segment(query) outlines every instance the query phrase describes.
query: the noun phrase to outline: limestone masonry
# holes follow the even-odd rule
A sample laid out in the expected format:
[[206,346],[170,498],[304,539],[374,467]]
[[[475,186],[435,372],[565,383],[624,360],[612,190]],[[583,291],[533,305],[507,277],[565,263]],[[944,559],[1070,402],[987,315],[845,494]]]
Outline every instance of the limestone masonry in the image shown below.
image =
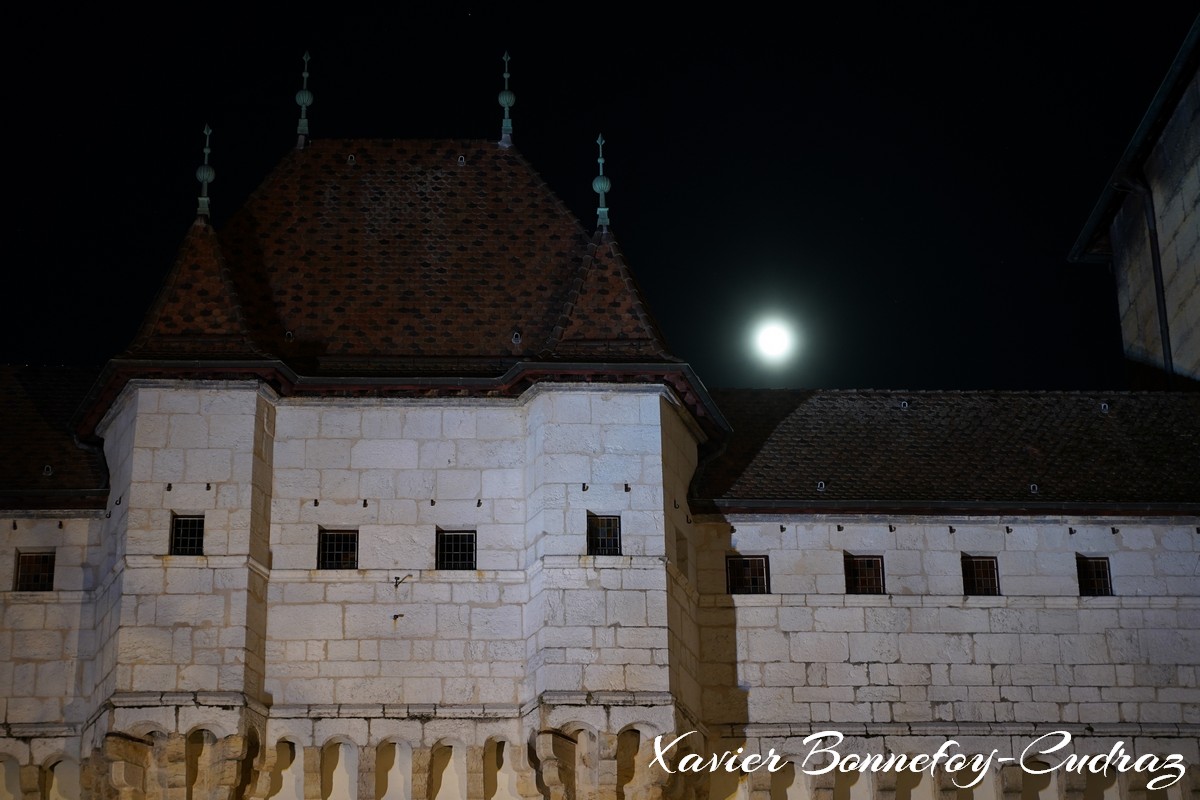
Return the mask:
[[[0,469],[0,791],[2,800],[323,800],[651,800],[655,798],[793,800],[1200,800],[1200,394],[733,390],[713,393],[666,348],[611,231],[586,231],[505,137],[501,142],[307,140],[307,119],[298,145],[219,232],[208,219],[208,195],[133,343],[97,374],[61,368],[0,368],[5,463]],[[845,752],[919,755],[945,748],[995,759],[972,788],[957,789],[953,770],[807,773],[805,739],[817,731],[840,731]],[[1172,307],[1181,363],[1194,373],[1196,192],[1170,247],[1192,292]],[[1147,787],[1159,772],[1033,770],[1120,748],[1136,757],[1181,757],[1188,773],[1166,788]],[[674,772],[689,753],[703,758],[739,749],[793,760],[776,772]],[[1001,763],[1052,731],[1071,733],[1070,749]],[[1142,302],[1122,288],[1127,330]],[[1169,129],[1195,150],[1197,126]],[[660,760],[654,742],[688,735]],[[1177,183],[1195,187],[1195,159]]]

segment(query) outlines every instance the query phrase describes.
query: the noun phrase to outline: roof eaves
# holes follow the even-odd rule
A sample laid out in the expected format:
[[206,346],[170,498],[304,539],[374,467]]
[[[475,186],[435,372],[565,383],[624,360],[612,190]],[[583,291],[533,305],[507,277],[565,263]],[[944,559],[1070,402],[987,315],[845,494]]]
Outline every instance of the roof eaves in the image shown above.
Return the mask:
[[1068,260],[1074,263],[1109,263],[1112,254],[1103,246],[1097,246],[1097,240],[1107,235],[1108,226],[1120,207],[1121,192],[1117,187],[1128,179],[1145,159],[1147,152],[1155,143],[1191,79],[1195,75],[1200,57],[1200,17],[1196,18],[1167,74],[1103,190],[1082,231],[1068,254]]

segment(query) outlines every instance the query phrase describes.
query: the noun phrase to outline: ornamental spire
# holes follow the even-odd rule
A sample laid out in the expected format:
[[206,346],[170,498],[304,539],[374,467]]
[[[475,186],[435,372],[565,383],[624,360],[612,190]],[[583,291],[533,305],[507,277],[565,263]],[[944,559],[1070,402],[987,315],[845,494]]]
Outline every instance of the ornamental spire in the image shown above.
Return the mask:
[[302,87],[295,95],[295,99],[300,108],[300,115],[297,130],[297,149],[303,149],[309,133],[309,127],[307,115],[307,109],[313,102],[313,94],[307,87],[307,81],[309,77],[308,64],[311,55],[306,51],[303,56],[304,68],[302,75],[303,80]]
[[197,215],[205,217],[210,216],[210,210],[208,192],[208,186],[215,178],[215,170],[208,164],[211,151],[210,140],[212,129],[206,124],[203,131],[205,138],[205,145],[203,149],[204,161],[196,170],[196,179],[201,183],[201,190],[198,200]]
[[606,205],[606,193],[611,189],[611,181],[604,173],[603,145],[605,142],[601,134],[596,141],[599,149],[599,155],[597,160],[599,167],[599,174],[592,180],[592,188],[599,196],[597,227],[606,234],[610,223],[608,213],[609,209]]
[[508,69],[509,55],[507,50],[503,57],[505,68],[503,75],[504,81],[504,89],[499,93],[498,98],[499,103],[504,110],[504,115],[502,123],[502,134],[500,142],[501,147],[510,147],[512,143],[512,122],[509,109],[515,105],[515,94],[509,89],[508,84],[510,73]]

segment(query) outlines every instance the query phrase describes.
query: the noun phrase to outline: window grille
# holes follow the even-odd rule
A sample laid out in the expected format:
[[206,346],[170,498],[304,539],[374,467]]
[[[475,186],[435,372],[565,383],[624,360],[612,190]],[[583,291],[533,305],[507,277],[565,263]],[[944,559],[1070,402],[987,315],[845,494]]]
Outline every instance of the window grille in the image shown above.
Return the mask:
[[996,557],[980,557],[963,554],[961,559],[963,580],[964,595],[999,595],[998,572],[998,566]]
[[844,553],[844,566],[846,581],[846,594],[885,594],[883,567],[883,558],[879,556],[861,556]]
[[173,515],[171,533],[169,553],[176,556],[200,556],[204,554],[203,548],[204,538],[204,515]]
[[617,556],[621,555],[620,525],[621,521],[619,516],[600,516],[588,512],[587,517],[587,554],[591,556]]
[[348,531],[321,530],[318,534],[318,553],[317,568],[322,570],[331,569],[358,569],[358,531]]
[[53,591],[53,585],[55,562],[55,552],[18,552],[17,559],[15,582],[15,591]]
[[768,556],[726,556],[727,594],[765,594],[770,592]]
[[476,535],[474,531],[446,531],[438,530],[436,544],[436,568],[444,570],[472,570],[476,568]]
[[1077,554],[1077,567],[1080,596],[1108,596],[1113,594],[1110,569],[1109,559],[1102,557],[1088,557]]

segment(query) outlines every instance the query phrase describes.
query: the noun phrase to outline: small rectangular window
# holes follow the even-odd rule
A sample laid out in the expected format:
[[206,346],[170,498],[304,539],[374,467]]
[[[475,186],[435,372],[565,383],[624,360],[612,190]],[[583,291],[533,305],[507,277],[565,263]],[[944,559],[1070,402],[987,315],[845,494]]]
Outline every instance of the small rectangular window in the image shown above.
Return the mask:
[[863,556],[844,553],[844,565],[847,594],[885,594],[885,589],[882,556]]
[[342,530],[320,530],[318,534],[318,553],[317,568],[322,570],[339,569],[358,569],[358,532]]
[[436,568],[443,570],[472,570],[476,568],[476,535],[474,531],[446,531],[438,530],[436,536]]
[[727,584],[727,594],[766,594],[770,592],[770,581],[768,556],[726,556]]
[[53,585],[55,562],[55,551],[47,552],[18,552],[16,565],[15,586],[15,591],[53,591]]
[[998,582],[998,565],[996,557],[984,557],[962,554],[961,559],[964,595],[973,596],[995,596],[1000,594]]
[[591,556],[621,556],[620,525],[621,521],[619,516],[601,516],[587,512],[587,554]]
[[1088,557],[1077,554],[1077,565],[1079,592],[1081,596],[1108,596],[1113,594],[1109,561],[1106,557]]
[[204,540],[204,524],[205,520],[203,515],[173,515],[171,533],[169,554],[175,556],[200,556],[204,554],[203,546]]

